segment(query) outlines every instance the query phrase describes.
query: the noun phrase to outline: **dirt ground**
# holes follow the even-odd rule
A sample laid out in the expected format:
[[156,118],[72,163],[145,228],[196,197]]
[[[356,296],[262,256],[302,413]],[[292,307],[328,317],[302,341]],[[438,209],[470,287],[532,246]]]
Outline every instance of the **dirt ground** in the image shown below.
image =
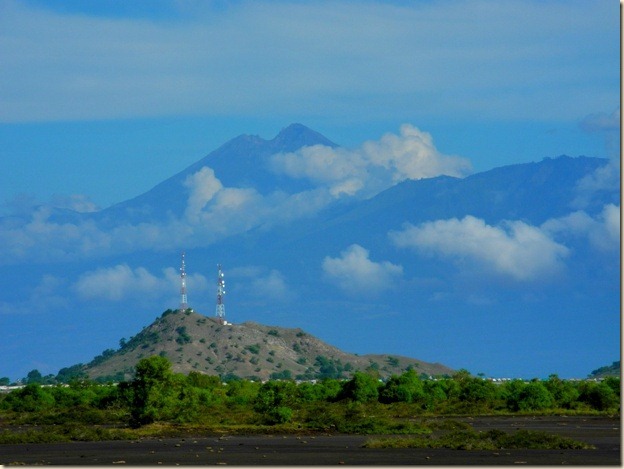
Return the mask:
[[443,465],[511,465],[516,464],[539,465],[563,464],[584,465],[621,465],[621,422],[619,418],[594,417],[515,417],[480,417],[457,419],[469,422],[475,430],[499,429],[509,431],[517,429],[539,430],[557,434],[593,444],[597,448],[590,450],[523,450],[471,451],[440,449],[366,449],[361,446],[371,436],[347,435],[332,435],[300,436],[288,435],[234,436],[163,439],[145,439],[137,441],[79,442],[56,444],[34,444],[0,445],[0,464],[108,465],[115,464],[138,465],[273,465],[418,465],[422,464]]

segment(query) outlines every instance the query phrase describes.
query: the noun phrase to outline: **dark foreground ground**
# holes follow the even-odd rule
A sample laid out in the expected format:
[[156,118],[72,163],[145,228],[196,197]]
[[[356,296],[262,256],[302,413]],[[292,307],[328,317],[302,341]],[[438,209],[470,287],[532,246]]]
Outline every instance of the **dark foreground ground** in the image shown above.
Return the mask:
[[522,450],[472,451],[437,449],[367,449],[360,447],[371,436],[339,435],[294,436],[290,435],[233,436],[162,439],[146,439],[138,441],[82,442],[55,444],[34,444],[0,445],[0,464],[108,465],[113,464],[142,465],[204,465],[208,464],[251,465],[415,465],[423,464],[442,465],[509,465],[516,464],[539,465],[563,464],[584,465],[621,465],[621,423],[619,418],[591,417],[480,417],[460,419],[470,423],[476,431],[496,428],[509,431],[520,428],[558,434],[595,445],[594,450]]

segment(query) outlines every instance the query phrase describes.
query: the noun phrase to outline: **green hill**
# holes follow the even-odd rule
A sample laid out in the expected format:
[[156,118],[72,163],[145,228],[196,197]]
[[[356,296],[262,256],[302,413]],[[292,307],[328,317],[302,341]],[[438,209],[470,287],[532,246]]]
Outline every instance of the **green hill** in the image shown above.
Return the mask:
[[127,341],[121,341],[119,350],[106,350],[87,365],[77,365],[71,369],[79,368],[92,379],[120,381],[132,378],[136,363],[142,358],[154,355],[164,356],[172,362],[174,372],[186,373],[193,371],[220,376],[224,379],[239,378],[266,380],[271,378],[316,379],[327,377],[349,377],[354,371],[370,369],[377,370],[381,377],[399,374],[410,368],[427,375],[451,375],[455,371],[443,365],[395,355],[357,355],[344,352],[299,329],[293,329],[263,325],[253,322],[222,325],[214,318],[206,317],[189,309],[184,312],[167,310],[151,324]]
[[620,377],[621,371],[620,360],[614,362],[610,365],[601,367],[597,369],[592,371],[589,375],[590,378],[602,378],[610,376],[615,376]]

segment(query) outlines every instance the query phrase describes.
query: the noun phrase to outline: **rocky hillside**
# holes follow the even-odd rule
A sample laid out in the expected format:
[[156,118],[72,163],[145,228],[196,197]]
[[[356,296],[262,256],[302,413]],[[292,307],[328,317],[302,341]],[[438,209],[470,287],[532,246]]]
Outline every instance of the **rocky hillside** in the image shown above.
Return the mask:
[[265,380],[271,378],[316,379],[326,377],[347,377],[357,370],[374,369],[383,377],[401,373],[410,367],[423,374],[430,375],[450,375],[454,371],[444,365],[427,363],[407,357],[386,355],[357,355],[346,353],[301,330],[262,325],[254,322],[222,325],[213,318],[206,317],[189,309],[184,312],[167,310],[149,326],[127,341],[122,339],[119,351],[107,350],[82,368],[91,379],[123,380],[131,378],[136,364],[142,358],[154,355],[163,355],[172,362],[174,371],[185,374],[193,371],[220,376],[225,379],[234,377]]

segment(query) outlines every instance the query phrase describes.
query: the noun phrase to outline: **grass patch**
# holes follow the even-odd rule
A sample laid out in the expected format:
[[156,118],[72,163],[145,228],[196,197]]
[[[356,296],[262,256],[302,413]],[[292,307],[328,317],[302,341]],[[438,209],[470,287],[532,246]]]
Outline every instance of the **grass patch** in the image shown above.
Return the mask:
[[574,440],[540,431],[520,430],[510,433],[495,429],[484,432],[477,432],[464,429],[460,430],[454,430],[438,437],[433,437],[385,438],[370,439],[362,447],[369,448],[442,448],[462,450],[489,450],[512,449],[548,449],[552,450],[573,449],[594,449],[594,446]]
[[123,440],[133,440],[138,438],[137,434],[131,430],[127,429],[109,428],[70,424],[58,426],[42,426],[21,431],[15,431],[5,430],[0,432],[0,444],[44,443],[48,443],[78,441],[100,441]]

